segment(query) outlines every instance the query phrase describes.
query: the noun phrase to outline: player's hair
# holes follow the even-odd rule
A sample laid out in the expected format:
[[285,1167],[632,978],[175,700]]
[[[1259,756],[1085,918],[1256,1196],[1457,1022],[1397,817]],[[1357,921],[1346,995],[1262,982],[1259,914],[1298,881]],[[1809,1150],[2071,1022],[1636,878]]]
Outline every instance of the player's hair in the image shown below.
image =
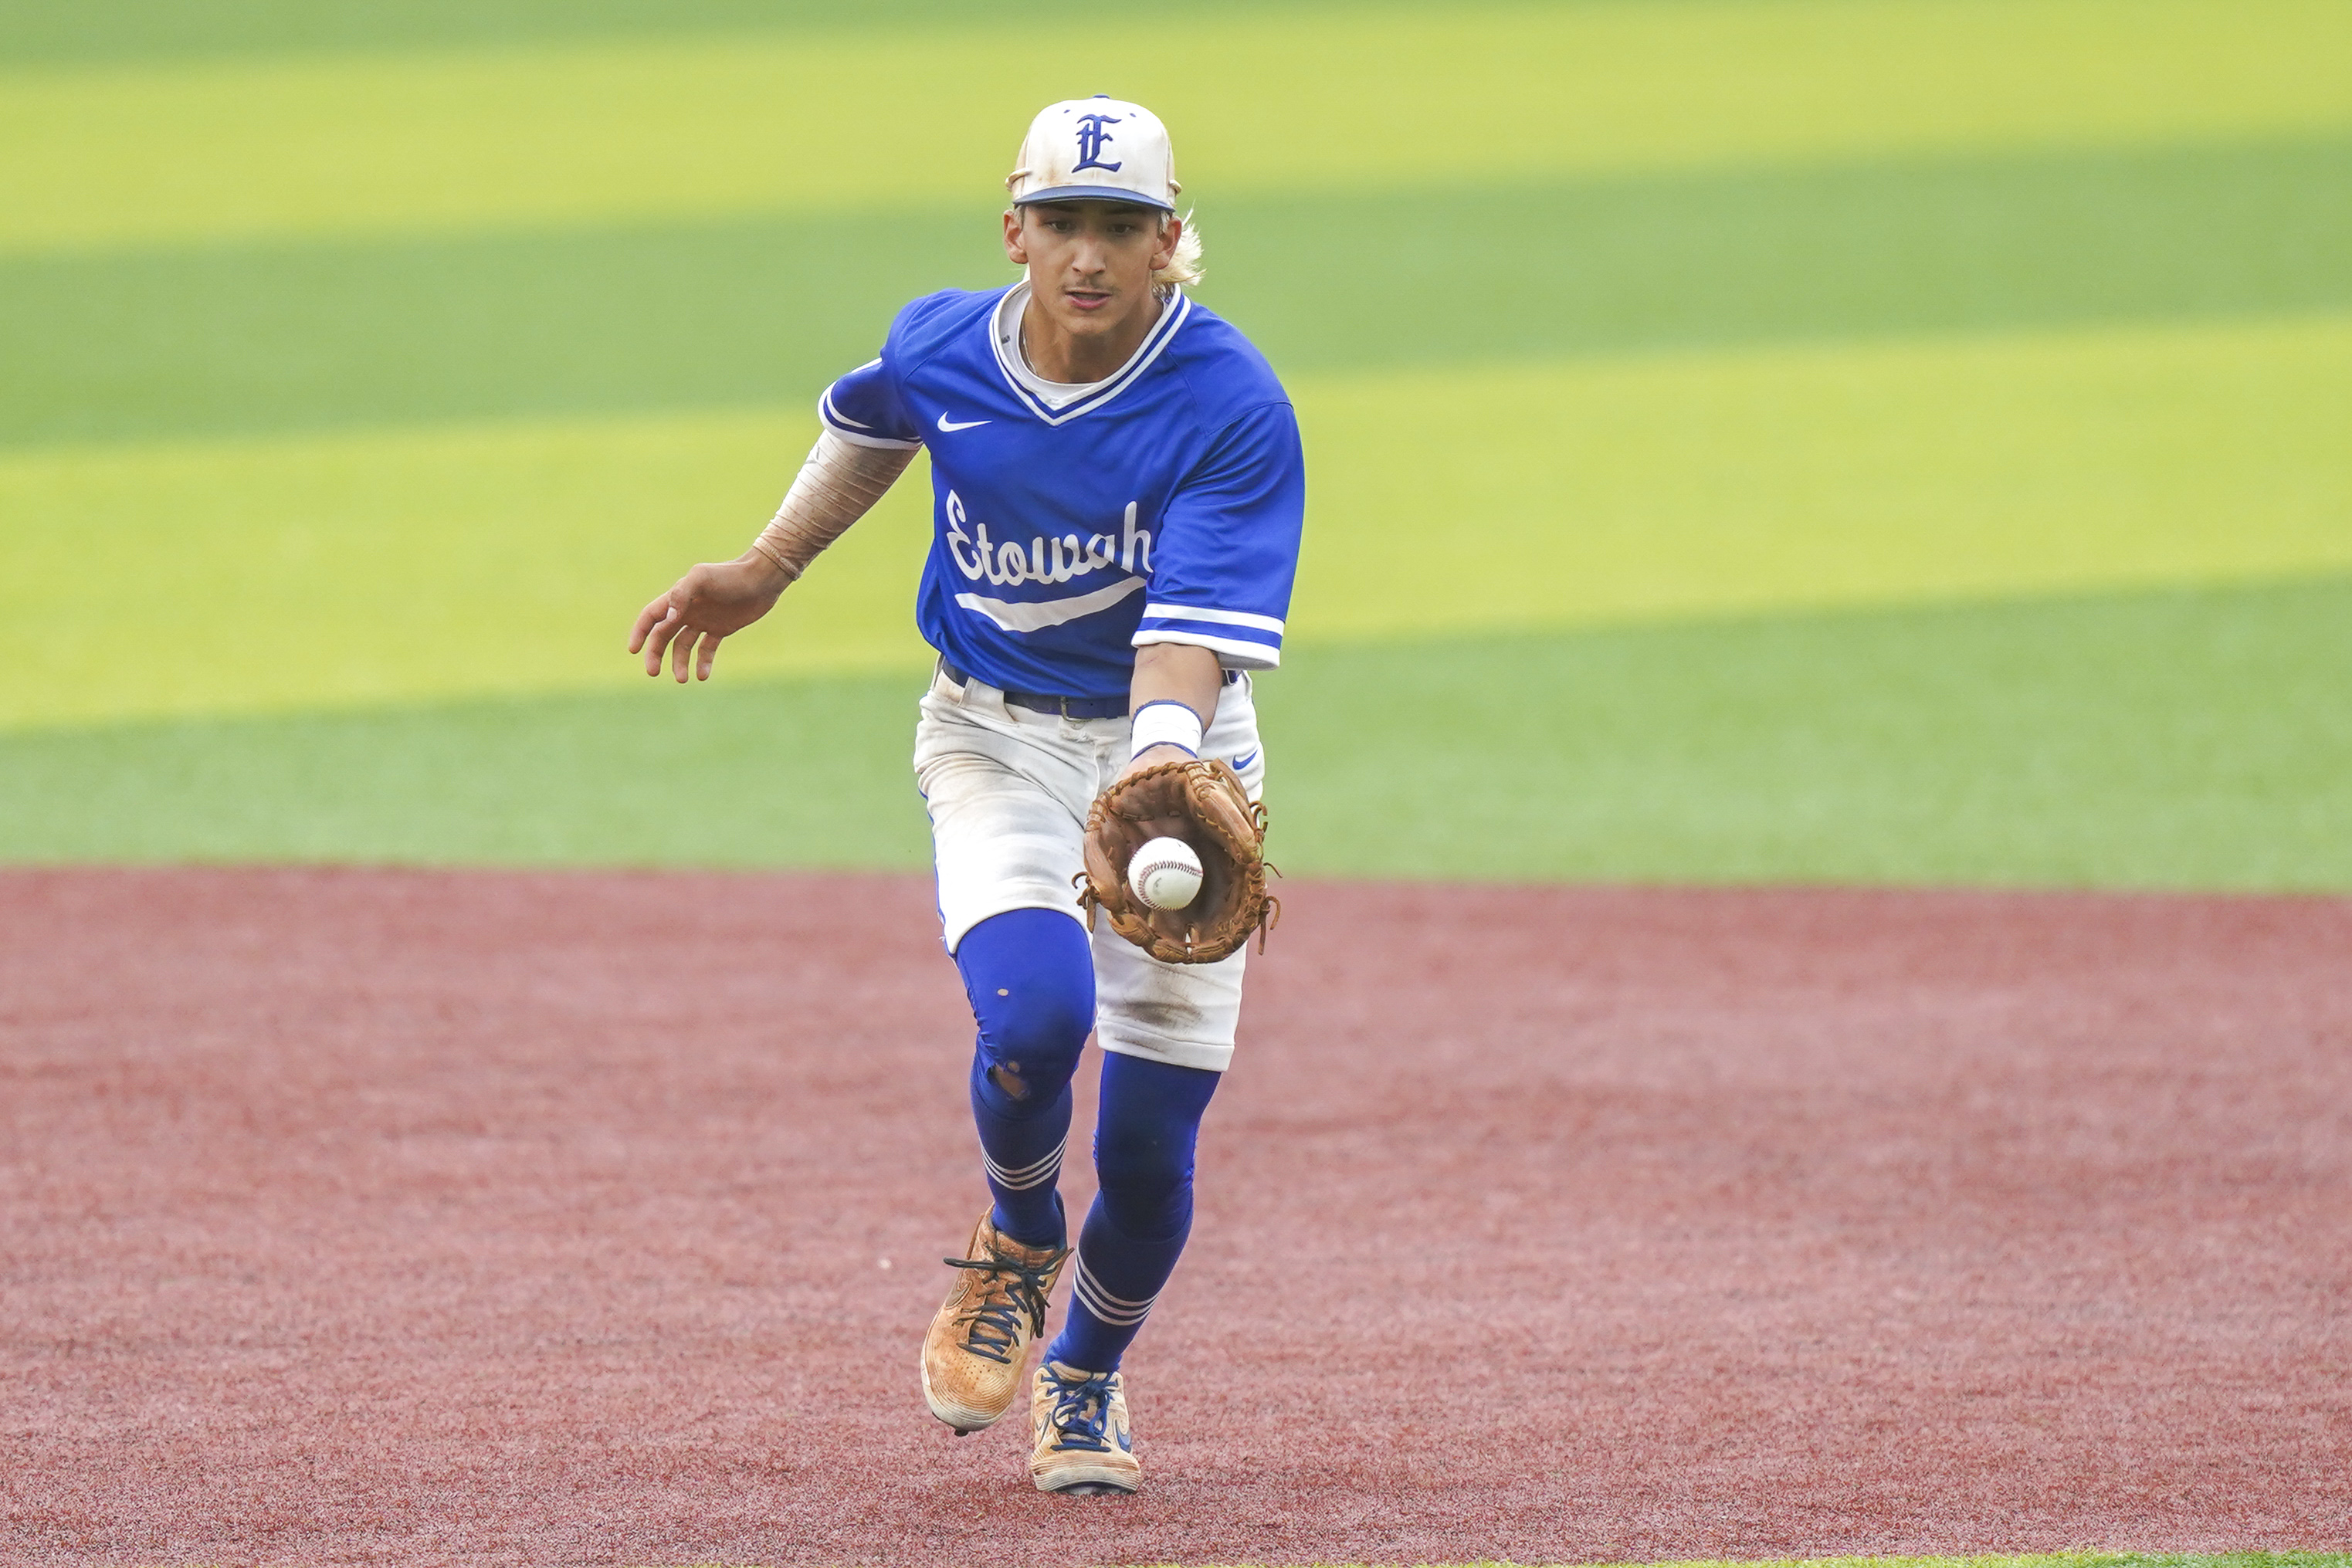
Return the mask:
[[[1157,287],[1184,286],[1190,287],[1197,284],[1204,275],[1202,239],[1189,210],[1183,216],[1183,229],[1173,255],[1167,265],[1154,272],[1151,282]],[[1163,217],[1160,223],[1163,230],[1167,220]]]

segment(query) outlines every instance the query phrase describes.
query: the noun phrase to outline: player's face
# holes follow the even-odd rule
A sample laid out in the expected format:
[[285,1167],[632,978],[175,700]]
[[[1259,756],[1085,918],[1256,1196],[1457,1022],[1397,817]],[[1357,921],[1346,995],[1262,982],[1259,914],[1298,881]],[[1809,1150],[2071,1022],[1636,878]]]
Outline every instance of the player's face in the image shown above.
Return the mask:
[[1064,330],[1081,338],[1118,332],[1150,309],[1152,273],[1171,260],[1182,223],[1146,206],[1091,201],[1066,203],[1037,203],[1004,214],[1007,256],[1028,269],[1034,303]]

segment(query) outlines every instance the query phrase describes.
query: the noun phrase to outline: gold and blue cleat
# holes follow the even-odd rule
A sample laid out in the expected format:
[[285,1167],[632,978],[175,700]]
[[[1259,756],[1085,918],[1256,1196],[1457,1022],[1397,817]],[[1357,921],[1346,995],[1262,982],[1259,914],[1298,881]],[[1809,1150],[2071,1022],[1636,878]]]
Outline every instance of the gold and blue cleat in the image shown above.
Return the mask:
[[962,1259],[942,1260],[960,1274],[925,1335],[920,1362],[922,1387],[929,1410],[961,1436],[991,1426],[1009,1410],[1019,1391],[1030,1345],[1043,1333],[1050,1293],[1069,1254],[1068,1247],[1028,1247],[996,1230],[989,1213],[982,1214]]
[[1121,1375],[1089,1372],[1048,1360],[1033,1377],[1031,1476],[1038,1490],[1072,1496],[1130,1494],[1140,1488],[1141,1466],[1136,1458]]

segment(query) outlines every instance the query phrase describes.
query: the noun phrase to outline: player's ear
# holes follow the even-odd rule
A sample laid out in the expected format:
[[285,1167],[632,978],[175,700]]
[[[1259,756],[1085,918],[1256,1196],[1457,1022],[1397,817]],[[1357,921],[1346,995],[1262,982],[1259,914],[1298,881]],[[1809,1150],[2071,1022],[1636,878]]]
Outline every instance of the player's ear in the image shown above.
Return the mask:
[[1023,210],[1018,207],[1007,209],[1003,216],[1004,247],[1008,257],[1014,265],[1024,267],[1029,263],[1023,239]]
[[1150,270],[1156,273],[1167,267],[1174,258],[1183,233],[1183,221],[1181,217],[1171,214],[1162,218],[1150,260]]

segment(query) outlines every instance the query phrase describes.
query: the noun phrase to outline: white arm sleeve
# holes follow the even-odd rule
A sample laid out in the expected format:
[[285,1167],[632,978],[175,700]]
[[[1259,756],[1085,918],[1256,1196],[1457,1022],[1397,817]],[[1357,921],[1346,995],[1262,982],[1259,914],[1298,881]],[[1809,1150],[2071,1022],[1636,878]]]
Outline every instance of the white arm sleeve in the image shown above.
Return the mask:
[[796,580],[818,555],[877,503],[913,459],[914,448],[866,446],[846,442],[828,431],[821,434],[772,518],[752,546],[776,564],[790,580]]

